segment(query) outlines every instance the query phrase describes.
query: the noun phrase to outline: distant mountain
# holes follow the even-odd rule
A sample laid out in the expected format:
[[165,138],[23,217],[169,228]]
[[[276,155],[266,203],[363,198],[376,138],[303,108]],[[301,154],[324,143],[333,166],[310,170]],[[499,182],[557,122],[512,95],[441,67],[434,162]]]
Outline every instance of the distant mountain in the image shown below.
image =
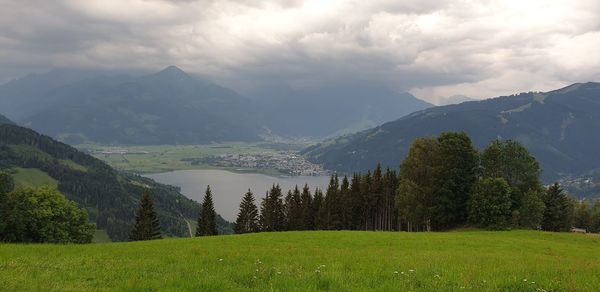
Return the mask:
[[[32,130],[15,125],[3,124],[0,127],[0,170],[15,174],[18,182],[32,184],[44,179],[57,185],[58,189],[69,198],[88,210],[90,220],[96,223],[99,229],[105,230],[112,240],[127,240],[137,206],[144,191],[149,190],[153,197],[160,221],[163,234],[170,236],[190,236],[190,229],[187,220],[195,221],[200,211],[199,204],[181,195],[178,188],[160,184],[148,178],[117,172],[103,162],[72,147],[54,140],[47,136],[41,135]],[[223,231],[230,231],[231,225],[218,216],[218,224]]]
[[13,122],[4,116],[0,114],[0,124],[13,124]]
[[14,121],[18,121],[31,115],[39,111],[52,104],[55,101],[45,96],[52,90],[68,84],[94,77],[102,75],[100,72],[88,70],[66,69],[54,69],[48,72],[31,74],[26,76],[9,82],[0,86],[0,110]]
[[262,91],[256,99],[266,111],[266,121],[270,129],[276,134],[284,136],[299,137],[309,136],[318,137],[324,137],[367,129],[387,121],[393,120],[415,111],[427,108],[433,105],[416,98],[408,93],[399,93],[385,87],[368,84],[331,84],[329,85],[309,88],[295,89],[287,87],[269,88]]
[[564,175],[585,173],[600,168],[600,83],[572,84],[559,90],[543,93],[527,93],[453,105],[430,108],[368,130],[330,140],[304,150],[304,154],[313,162],[324,163],[326,168],[348,172],[366,170],[380,162],[385,166],[396,168],[405,156],[410,145],[416,137],[431,136],[447,131],[464,131],[469,134],[477,147],[483,148],[494,138],[514,139],[524,144],[539,161],[543,170],[542,177],[547,183]]
[[[35,108],[32,113],[16,121],[23,125],[72,144],[91,142],[110,144],[185,144],[208,143],[214,141],[248,141],[260,139],[259,135],[264,132],[257,109],[251,101],[231,90],[191,76],[176,67],[171,66],[155,74],[138,77],[122,75],[92,77],[37,92],[37,96],[22,106]],[[16,83],[24,83],[28,85],[36,82],[18,82],[4,86],[18,87]],[[34,105],[40,101],[42,106]]]
[[467,96],[461,95],[451,95],[453,96],[439,98],[438,104],[441,105],[445,105],[458,104],[469,101],[476,101],[476,99],[471,98]]

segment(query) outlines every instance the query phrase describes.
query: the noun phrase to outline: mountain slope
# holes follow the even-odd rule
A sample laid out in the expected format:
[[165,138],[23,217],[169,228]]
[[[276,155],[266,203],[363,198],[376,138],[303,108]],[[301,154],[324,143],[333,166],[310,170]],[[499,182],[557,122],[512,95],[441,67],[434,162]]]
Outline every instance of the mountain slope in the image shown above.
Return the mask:
[[272,88],[265,90],[257,100],[267,112],[267,121],[270,129],[276,134],[285,136],[300,137],[306,136],[321,137],[367,129],[387,121],[393,120],[415,111],[433,106],[407,93],[399,93],[385,87],[368,84],[331,84],[324,86],[300,89],[293,89],[288,87]]
[[13,124],[13,122],[4,116],[0,114],[0,124]]
[[27,117],[17,120],[21,124],[40,132],[70,143],[94,142],[109,144],[185,144],[206,143],[214,141],[242,141],[257,140],[263,130],[257,118],[256,109],[252,102],[229,89],[194,78],[176,67],[171,66],[155,74],[138,77],[131,77],[122,75],[93,77],[53,88],[37,98],[46,101],[43,107]]
[[543,172],[542,176],[545,181],[554,180],[565,174],[583,173],[600,168],[600,156],[598,152],[600,144],[600,83],[572,84],[562,89],[544,93],[525,93],[475,102],[470,102],[454,105],[430,108],[362,132],[328,141],[303,151],[312,162],[323,163],[330,169],[350,172],[369,169],[379,162],[386,166],[396,168],[404,157],[412,141],[417,137],[437,135],[446,131],[464,131],[469,134],[477,147],[482,148],[495,138],[514,139],[523,143],[540,162]]
[[[38,174],[46,175],[57,182],[59,190],[69,198],[87,209],[90,216],[90,220],[96,223],[99,229],[105,229],[112,240],[126,240],[130,229],[139,200],[145,189],[149,190],[153,196],[161,224],[162,231],[165,235],[174,236],[189,236],[188,225],[185,219],[195,220],[200,210],[198,203],[184,197],[177,188],[156,183],[150,179],[128,174],[118,173],[103,162],[76,149],[26,128],[3,123],[0,127],[0,169],[17,174],[18,169],[34,170]],[[222,228],[228,228],[227,223],[219,216],[219,223]]]

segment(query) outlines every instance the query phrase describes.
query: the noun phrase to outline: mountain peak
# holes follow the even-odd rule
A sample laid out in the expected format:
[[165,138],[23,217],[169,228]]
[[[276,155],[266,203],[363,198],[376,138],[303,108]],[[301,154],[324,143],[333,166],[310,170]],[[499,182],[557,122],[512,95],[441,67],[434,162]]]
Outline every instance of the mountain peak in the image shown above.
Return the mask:
[[162,70],[155,74],[157,76],[169,77],[174,78],[189,78],[190,76],[185,72],[176,66],[172,65],[171,65]]

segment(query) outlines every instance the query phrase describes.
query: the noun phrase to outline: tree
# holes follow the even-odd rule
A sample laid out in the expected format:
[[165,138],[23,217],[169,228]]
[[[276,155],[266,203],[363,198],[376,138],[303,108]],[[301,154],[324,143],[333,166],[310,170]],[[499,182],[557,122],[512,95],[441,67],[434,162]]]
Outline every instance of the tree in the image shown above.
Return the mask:
[[432,218],[432,227],[438,230],[442,230],[452,228],[464,223],[467,221],[467,203],[469,199],[469,193],[473,184],[476,180],[476,171],[479,163],[477,150],[473,146],[471,140],[466,133],[447,132],[442,134],[437,138],[438,146],[437,164],[438,166],[434,175],[434,204]]
[[427,230],[431,230],[431,222],[435,201],[436,179],[438,165],[439,144],[436,138],[417,138],[412,144],[405,160],[401,162],[398,193],[396,197],[396,204],[401,216],[406,223],[408,231],[418,230],[421,227]]
[[3,232],[7,223],[6,221],[8,214],[8,194],[14,190],[14,182],[13,177],[9,174],[4,172],[0,172],[0,240],[2,237]]
[[577,202],[576,201],[573,220],[573,226],[579,228],[585,229],[586,230],[590,230],[591,216],[589,203],[585,200],[582,200]]
[[205,196],[202,204],[201,211],[198,221],[196,232],[196,236],[208,236],[217,235],[218,233],[216,222],[216,213],[214,207],[210,186],[207,186]]
[[234,232],[238,234],[258,232],[259,231],[258,218],[258,210],[255,204],[254,195],[249,189],[243,198],[240,204],[240,208],[234,227]]
[[544,203],[546,207],[544,213],[542,224],[542,229],[548,231],[568,231],[571,229],[572,219],[572,213],[573,207],[572,203],[564,193],[558,182],[548,188],[544,196]]
[[507,182],[501,178],[485,178],[478,181],[473,185],[469,202],[469,221],[477,226],[488,229],[497,230],[508,229],[511,216],[511,190]]
[[300,191],[298,187],[299,186],[295,186],[293,192],[291,192],[289,200],[288,199],[286,203],[287,215],[287,230],[302,230],[304,224],[302,216],[303,212],[302,207],[302,200]]
[[144,191],[135,220],[134,226],[130,234],[130,241],[153,240],[162,238],[160,229],[160,225],[159,220],[157,214],[154,209],[154,205],[153,200],[148,191]]
[[259,223],[262,231],[281,231],[285,230],[285,216],[284,205],[282,199],[282,193],[281,188],[277,185],[273,185],[270,191],[268,191],[266,195],[263,199],[261,203],[261,213],[259,219]]
[[301,216],[302,226],[301,230],[314,230],[314,217],[312,209],[313,207],[313,201],[311,193],[309,188],[307,184],[305,184],[301,196]]
[[591,212],[590,219],[590,232],[599,233],[600,231],[600,199],[597,199],[593,205]]
[[69,200],[55,188],[47,187],[39,188],[21,188],[7,194],[5,202],[5,227],[0,236],[0,240],[9,242],[42,243],[87,243],[91,242],[95,229],[95,225],[88,223],[88,213],[73,202]]
[[327,224],[326,213],[326,209],[324,205],[324,197],[322,191],[318,188],[316,188],[314,197],[313,202],[312,210],[314,222],[313,225],[315,230],[322,230],[326,229]]
[[511,140],[495,140],[485,149],[481,155],[481,159],[482,173],[483,177],[495,178],[502,177],[510,185],[514,210],[520,209],[522,196],[529,190],[541,190],[541,183],[539,179],[540,170],[539,165],[535,158],[531,156],[527,149],[518,142]]
[[519,226],[530,229],[535,229],[539,228],[543,219],[545,206],[542,197],[542,193],[534,189],[526,191],[521,200],[521,206],[518,211],[518,215],[517,221]]

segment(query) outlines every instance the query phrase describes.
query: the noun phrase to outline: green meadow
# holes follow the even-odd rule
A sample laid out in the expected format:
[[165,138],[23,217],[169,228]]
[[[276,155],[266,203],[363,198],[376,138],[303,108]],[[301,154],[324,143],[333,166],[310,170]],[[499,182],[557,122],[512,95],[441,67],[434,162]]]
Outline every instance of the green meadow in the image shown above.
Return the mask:
[[591,235],[521,231],[498,232],[470,231],[431,233],[318,231],[314,232],[296,232],[264,233],[123,243],[103,243],[83,245],[0,244],[0,289],[7,291],[48,290],[87,290],[180,291],[184,290],[207,291],[235,291],[240,290],[269,291],[364,291],[368,290],[381,291],[597,291],[600,286],[600,237]]
[[[206,164],[192,165],[189,160],[221,155],[226,154],[240,154],[245,153],[249,154],[260,153],[275,153],[284,146],[278,145],[255,143],[232,142],[225,144],[195,145],[161,145],[139,146],[108,146],[89,144],[78,145],[78,148],[97,151],[105,151],[126,150],[130,154],[122,155],[115,154],[107,155],[96,153],[92,155],[104,161],[112,167],[120,170],[129,171],[140,173],[155,173],[172,171],[177,170],[200,169],[222,169],[235,171],[235,168],[221,168]],[[272,175],[280,174],[277,170],[271,169],[257,169],[256,172]],[[287,145],[286,147],[295,147]]]

